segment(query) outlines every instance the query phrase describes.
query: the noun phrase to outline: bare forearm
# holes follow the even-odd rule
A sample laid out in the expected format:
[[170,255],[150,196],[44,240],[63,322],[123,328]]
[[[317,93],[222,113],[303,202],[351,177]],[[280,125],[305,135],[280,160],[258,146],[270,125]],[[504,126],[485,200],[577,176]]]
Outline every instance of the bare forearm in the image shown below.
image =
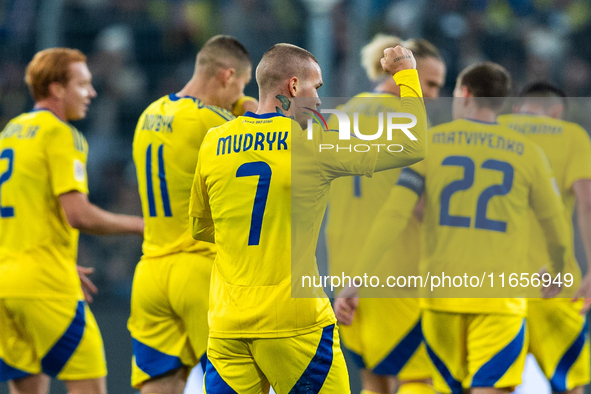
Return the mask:
[[80,216],[79,220],[76,226],[82,232],[94,235],[139,234],[143,234],[143,219],[137,216],[121,214],[117,214],[106,211],[91,203],[85,215]]
[[59,199],[61,206],[65,213],[67,221],[72,227],[89,234],[98,235],[131,234],[143,235],[144,223],[142,217],[119,214],[115,214],[102,209],[95,205],[90,203],[86,194],[76,191],[60,194]]

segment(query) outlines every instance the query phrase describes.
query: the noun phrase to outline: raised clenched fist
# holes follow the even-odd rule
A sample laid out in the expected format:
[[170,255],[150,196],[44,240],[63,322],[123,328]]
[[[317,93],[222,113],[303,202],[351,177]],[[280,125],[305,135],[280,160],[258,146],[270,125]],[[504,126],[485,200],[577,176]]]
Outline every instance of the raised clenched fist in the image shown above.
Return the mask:
[[388,48],[384,50],[384,56],[381,60],[381,64],[384,70],[393,75],[400,71],[408,69],[416,69],[416,61],[411,51],[399,45],[393,48]]

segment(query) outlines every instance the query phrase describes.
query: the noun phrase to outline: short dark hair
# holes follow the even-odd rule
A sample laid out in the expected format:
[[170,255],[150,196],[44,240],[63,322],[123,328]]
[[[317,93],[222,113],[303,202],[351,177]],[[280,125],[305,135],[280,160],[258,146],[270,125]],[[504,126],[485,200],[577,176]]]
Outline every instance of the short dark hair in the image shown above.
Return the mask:
[[227,35],[216,35],[208,40],[203,46],[197,55],[196,67],[207,67],[212,73],[219,68],[223,68],[234,67],[239,74],[252,64],[247,50],[238,40],[231,36]]
[[256,78],[260,91],[263,92],[274,89],[278,83],[294,76],[302,78],[308,64],[307,62],[311,60],[316,63],[319,63],[312,53],[302,48],[295,45],[284,43],[280,43],[274,45],[264,53],[256,71]]
[[[565,92],[551,83],[543,81],[536,81],[525,86],[519,93],[519,97],[526,98],[557,98],[561,101],[563,106],[566,107],[567,103],[567,97]],[[549,100],[542,100],[542,103],[548,104]]]
[[489,108],[495,111],[499,111],[504,105],[504,99],[508,96],[511,89],[511,77],[507,70],[500,65],[492,62],[485,61],[474,64],[465,68],[460,74],[458,78],[458,82],[460,86],[465,86],[475,99],[476,104],[480,107],[484,107]]

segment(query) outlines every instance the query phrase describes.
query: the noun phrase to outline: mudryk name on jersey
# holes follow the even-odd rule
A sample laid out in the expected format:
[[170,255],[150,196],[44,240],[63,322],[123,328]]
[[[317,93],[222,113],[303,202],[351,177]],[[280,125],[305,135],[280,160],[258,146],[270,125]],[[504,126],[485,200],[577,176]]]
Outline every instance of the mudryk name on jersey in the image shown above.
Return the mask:
[[288,150],[287,141],[289,131],[274,131],[265,133],[261,132],[238,134],[218,138],[216,156],[233,153],[245,152],[251,149],[263,151],[268,150]]
[[521,156],[524,152],[524,147],[523,143],[500,135],[492,132],[453,131],[446,131],[433,133],[431,142],[435,144],[454,144],[470,146],[479,146],[508,151],[515,153]]

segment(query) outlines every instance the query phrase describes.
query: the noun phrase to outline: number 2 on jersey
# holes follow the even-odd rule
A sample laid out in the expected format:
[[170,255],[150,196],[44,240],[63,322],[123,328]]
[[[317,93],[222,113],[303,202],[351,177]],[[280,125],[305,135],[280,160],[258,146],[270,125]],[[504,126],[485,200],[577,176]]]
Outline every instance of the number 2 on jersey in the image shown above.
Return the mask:
[[9,218],[14,217],[14,208],[11,206],[1,206],[1,189],[4,183],[8,181],[11,177],[13,172],[14,150],[9,148],[10,149],[4,149],[0,154],[0,160],[8,160],[8,165],[6,171],[0,175],[0,218]]
[[[163,153],[163,149],[164,145],[163,144],[158,147],[158,175],[160,187],[162,203],[165,217],[171,217],[172,215],[165,171]],[[152,144],[149,144],[146,153],[146,173],[147,195],[149,211],[149,216],[153,218],[157,216],[152,177]]]
[[[482,163],[481,168],[496,171],[503,173],[503,183],[491,186],[483,190],[478,198],[477,203],[474,227],[478,229],[490,230],[500,232],[506,232],[507,223],[503,221],[493,220],[487,218],[487,209],[490,199],[495,196],[503,196],[508,194],[512,190],[514,175],[514,168],[507,162],[492,159],[488,159]],[[442,190],[440,200],[440,219],[439,224],[443,226],[460,227],[469,228],[471,223],[471,217],[451,215],[449,213],[450,199],[455,192],[469,189],[473,186],[475,177],[475,166],[474,162],[471,158],[464,156],[450,156],[443,159],[442,166],[456,166],[464,168],[464,175],[462,179],[451,182]]]
[[251,220],[249,235],[248,245],[259,245],[263,218],[266,205],[272,172],[271,167],[265,162],[260,161],[256,162],[243,163],[238,169],[236,173],[236,177],[259,176],[259,179],[255,196]]

